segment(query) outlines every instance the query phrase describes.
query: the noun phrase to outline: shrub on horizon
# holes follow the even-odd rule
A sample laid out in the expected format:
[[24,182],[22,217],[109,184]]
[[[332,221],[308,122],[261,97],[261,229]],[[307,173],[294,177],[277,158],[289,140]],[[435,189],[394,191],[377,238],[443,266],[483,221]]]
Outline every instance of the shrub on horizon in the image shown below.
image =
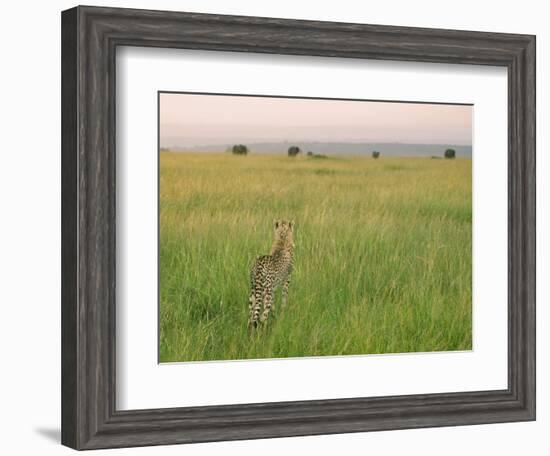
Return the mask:
[[247,155],[248,151],[249,151],[247,146],[242,144],[237,144],[232,147],[232,153],[238,155]]
[[454,159],[456,156],[456,152],[454,149],[448,148],[450,149],[446,149],[444,153],[444,157],[447,159]]
[[297,156],[301,151],[301,150],[299,147],[295,146],[290,146],[288,150],[288,156],[291,157]]

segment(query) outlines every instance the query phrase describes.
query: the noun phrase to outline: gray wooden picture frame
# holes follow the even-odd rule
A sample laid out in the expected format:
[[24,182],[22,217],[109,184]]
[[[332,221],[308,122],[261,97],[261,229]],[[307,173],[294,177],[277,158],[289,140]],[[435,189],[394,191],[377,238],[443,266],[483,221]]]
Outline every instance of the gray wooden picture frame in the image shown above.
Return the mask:
[[[62,12],[62,443],[76,449],[87,449],[262,438],[535,420],[535,36],[386,26],[91,7],[78,7]],[[504,390],[343,399],[121,411],[115,407],[115,241],[115,99],[115,51],[117,46],[137,46],[390,60],[502,66],[508,69],[508,388]]]

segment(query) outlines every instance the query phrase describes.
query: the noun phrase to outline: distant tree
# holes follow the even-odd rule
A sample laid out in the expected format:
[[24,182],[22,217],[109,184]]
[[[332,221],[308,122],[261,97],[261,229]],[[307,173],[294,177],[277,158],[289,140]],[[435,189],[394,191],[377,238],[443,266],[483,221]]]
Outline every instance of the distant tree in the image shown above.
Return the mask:
[[378,151],[373,151],[372,154],[372,158],[377,159],[379,158],[380,154],[380,152]]
[[329,158],[326,155],[322,154],[313,154],[312,158],[317,159],[324,159]]
[[456,151],[453,149],[450,148],[445,150],[444,157],[447,159],[454,159],[456,156]]
[[232,153],[238,155],[247,155],[248,151],[248,147],[245,145],[241,144],[237,144],[232,147]]
[[307,156],[313,156],[314,155],[312,151],[308,151],[307,154]]
[[290,146],[288,150],[288,155],[289,157],[293,157],[297,155],[301,152],[301,149],[299,147],[295,146]]

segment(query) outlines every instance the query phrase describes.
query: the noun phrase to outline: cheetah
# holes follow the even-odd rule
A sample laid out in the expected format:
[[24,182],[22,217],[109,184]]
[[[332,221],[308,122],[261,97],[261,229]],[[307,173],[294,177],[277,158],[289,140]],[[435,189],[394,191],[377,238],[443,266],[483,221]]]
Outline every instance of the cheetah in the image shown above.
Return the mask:
[[291,275],[293,268],[293,257],[294,241],[293,237],[294,221],[276,220],[274,223],[275,237],[270,254],[258,257],[251,270],[251,290],[249,298],[249,317],[248,326],[249,330],[253,330],[261,323],[266,323],[270,312],[274,304],[275,293],[278,288],[282,286],[282,306],[286,306]]

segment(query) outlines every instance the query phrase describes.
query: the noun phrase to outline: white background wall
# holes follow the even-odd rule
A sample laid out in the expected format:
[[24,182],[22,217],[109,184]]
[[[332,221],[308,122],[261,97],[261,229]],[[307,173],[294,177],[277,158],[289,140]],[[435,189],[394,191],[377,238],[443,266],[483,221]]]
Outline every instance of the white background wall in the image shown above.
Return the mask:
[[[2,53],[0,108],[2,131],[0,138],[0,192],[2,216],[0,243],[0,340],[2,368],[0,379],[0,451],[4,454],[69,454],[70,450],[59,445],[60,401],[60,11],[73,6],[73,2],[56,0],[48,2],[7,2],[3,5],[0,38]],[[279,439],[136,449],[112,450],[105,454],[179,454],[202,455],[222,453],[226,455],[268,454],[371,454],[446,455],[483,454],[514,455],[518,454],[543,455],[550,453],[550,355],[550,314],[546,305],[549,297],[550,250],[542,234],[550,228],[549,185],[543,181],[550,173],[550,162],[546,152],[550,145],[550,135],[545,115],[550,106],[550,93],[543,82],[550,80],[548,43],[550,39],[549,16],[543,1],[463,1],[457,2],[392,0],[373,2],[342,0],[334,2],[283,0],[264,2],[248,0],[114,1],[97,0],[99,5],[352,22],[537,34],[538,247],[538,422]]]

